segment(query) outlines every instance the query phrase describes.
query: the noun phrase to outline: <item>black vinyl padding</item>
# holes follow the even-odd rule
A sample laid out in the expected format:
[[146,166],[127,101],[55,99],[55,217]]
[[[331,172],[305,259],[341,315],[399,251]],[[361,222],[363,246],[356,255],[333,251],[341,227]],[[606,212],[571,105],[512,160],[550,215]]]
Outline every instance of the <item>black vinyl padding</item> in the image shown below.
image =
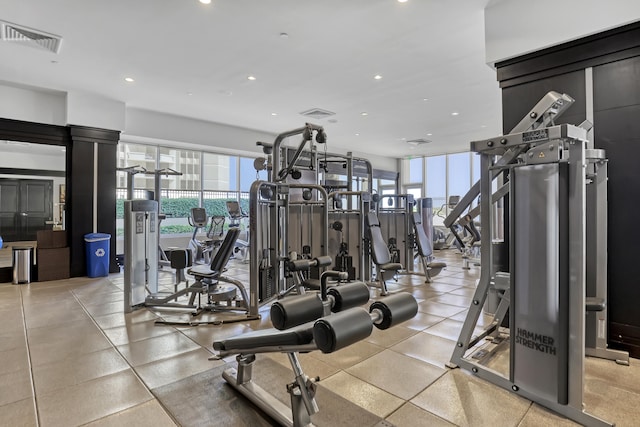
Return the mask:
[[270,314],[271,321],[275,329],[282,330],[287,329],[319,318],[324,315],[324,305],[318,294],[312,293],[303,295],[289,297],[275,302],[271,305]]
[[400,323],[411,319],[418,313],[418,305],[416,299],[410,294],[406,292],[401,292],[388,296],[383,300],[376,301],[370,305],[369,311],[379,310],[383,315],[383,321],[374,325],[381,330],[387,329]]
[[426,233],[422,224],[421,218],[419,213],[415,212],[412,214],[412,218],[416,235],[416,241],[419,255],[425,257],[429,257],[433,254],[431,242],[429,238]]
[[327,255],[323,255],[325,256],[320,256],[316,258],[315,257],[317,267],[322,267],[331,265],[332,261],[332,260],[331,256]]
[[586,297],[585,301],[586,305],[586,307],[585,308],[587,312],[604,311],[606,307],[606,302],[603,298],[591,297]]
[[[270,309],[270,317],[273,327],[279,330],[284,330],[321,318],[324,314],[324,303],[316,292],[302,295],[293,296],[274,302]],[[369,297],[369,289],[367,285],[362,282],[353,282],[332,287],[328,289],[327,294],[333,297],[333,304],[331,308],[331,312],[337,312],[368,303]]]
[[294,271],[305,271],[310,270],[311,266],[322,267],[331,265],[332,261],[331,256],[326,255],[315,258],[314,260],[308,259],[303,259],[293,260],[289,261],[287,266],[289,270]]
[[230,258],[233,253],[235,243],[240,233],[240,228],[230,228],[227,233],[219,249],[211,261],[210,266],[202,265],[193,267],[188,270],[188,273],[198,278],[213,278],[217,277],[229,261]]
[[317,348],[324,353],[332,353],[366,338],[371,335],[373,327],[370,315],[364,308],[353,308],[320,319],[316,321],[313,327],[313,335]]
[[321,288],[321,280],[319,279],[304,279],[302,283],[305,288],[307,288],[315,290],[320,290]]
[[364,282],[353,282],[332,287],[328,289],[328,295],[333,296],[334,302],[331,311],[335,313],[341,311],[354,307],[365,304],[368,302],[370,295],[369,288]]
[[381,266],[385,264],[389,264],[391,261],[391,255],[382,234],[378,218],[375,212],[371,211],[367,213],[367,223],[369,228],[371,243],[371,253],[375,264]]
[[263,347],[291,346],[308,344],[313,342],[312,323],[308,323],[303,325],[283,331],[279,331],[271,329],[263,330],[248,333],[218,341],[213,342],[213,349],[220,351],[247,350]]

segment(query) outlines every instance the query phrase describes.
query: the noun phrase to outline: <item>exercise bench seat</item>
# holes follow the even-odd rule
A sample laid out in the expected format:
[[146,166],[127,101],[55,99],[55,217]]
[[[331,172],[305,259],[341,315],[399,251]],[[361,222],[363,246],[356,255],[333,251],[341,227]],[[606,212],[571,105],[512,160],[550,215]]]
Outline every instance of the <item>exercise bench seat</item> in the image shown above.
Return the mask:
[[188,273],[196,277],[196,280],[205,278],[208,279],[216,279],[220,274],[228,263],[233,252],[234,246],[241,230],[237,228],[230,228],[225,237],[218,251],[209,265],[200,265],[189,268]]
[[433,277],[440,273],[441,270],[447,266],[447,264],[443,262],[430,261],[433,255],[433,250],[431,241],[427,235],[422,224],[422,220],[419,213],[415,212],[412,215],[412,220],[416,236],[416,244],[423,268],[426,276],[427,282],[431,282]]
[[244,350],[267,347],[279,347],[307,345],[313,343],[313,338],[312,327],[315,321],[308,324],[304,324],[290,329],[282,330],[267,329],[243,334],[239,336],[232,337],[212,343],[215,350],[223,352],[232,351],[240,352]]
[[392,273],[390,278],[403,268],[402,264],[391,262],[391,255],[387,245],[383,238],[378,217],[374,211],[369,211],[366,216],[368,229],[370,236],[372,260],[376,266],[378,279],[380,283],[381,295],[387,295],[388,291],[386,283],[385,273]]

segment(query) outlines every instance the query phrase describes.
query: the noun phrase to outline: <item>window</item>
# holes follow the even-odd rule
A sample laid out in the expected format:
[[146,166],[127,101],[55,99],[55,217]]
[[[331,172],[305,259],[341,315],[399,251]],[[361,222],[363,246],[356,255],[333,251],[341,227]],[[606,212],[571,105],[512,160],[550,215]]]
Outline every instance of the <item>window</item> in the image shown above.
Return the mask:
[[480,155],[476,153],[471,153],[472,159],[472,185],[479,181],[480,179]]
[[463,197],[468,192],[470,187],[471,171],[470,155],[469,152],[454,154],[448,156],[448,196],[458,196]]
[[413,212],[417,211],[419,201],[422,197],[422,187],[421,185],[419,186],[407,187],[407,191],[406,189],[407,194],[409,194],[413,196],[415,202],[413,208]]
[[181,173],[181,175],[161,175],[161,190],[194,190],[199,191],[201,188],[201,152],[197,151],[161,147],[159,150],[159,169],[170,169]]
[[[117,168],[130,168],[137,167],[138,170],[146,169],[148,171],[152,171],[156,169],[157,157],[157,147],[137,144],[125,143],[120,143],[117,147]],[[136,198],[143,198],[143,193],[139,190],[147,190],[152,191],[154,188],[154,176],[136,172],[133,176],[133,181],[134,193]],[[117,171],[117,198],[124,200],[126,197],[128,173],[124,171]]]
[[251,187],[252,183],[257,180],[267,180],[267,170],[256,171],[254,165],[254,158],[240,157],[240,192],[249,192]]
[[446,191],[446,155],[425,158],[426,160],[426,197],[432,198],[433,201],[434,225],[442,225],[443,221],[447,214],[446,209],[443,209],[446,203],[447,192]]
[[419,157],[421,158],[416,158],[410,159],[408,163],[409,171],[409,179],[408,183],[423,183],[423,158]]
[[236,190],[236,167],[237,157],[225,155],[209,153],[203,153],[203,190],[225,191]]

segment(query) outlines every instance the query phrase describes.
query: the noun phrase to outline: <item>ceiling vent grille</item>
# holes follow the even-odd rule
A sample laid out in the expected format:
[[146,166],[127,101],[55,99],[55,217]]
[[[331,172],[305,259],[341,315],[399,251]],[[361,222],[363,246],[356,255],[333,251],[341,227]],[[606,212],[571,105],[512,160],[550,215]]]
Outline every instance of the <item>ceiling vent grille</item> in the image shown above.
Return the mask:
[[17,43],[49,51],[58,54],[60,49],[62,40],[61,37],[53,34],[3,21],[0,21],[0,40]]
[[429,143],[432,141],[423,138],[419,138],[417,139],[407,140],[407,143],[413,146],[418,146]]
[[316,119],[322,119],[335,115],[335,113],[330,111],[319,108],[313,108],[299,113],[304,116],[309,117]]

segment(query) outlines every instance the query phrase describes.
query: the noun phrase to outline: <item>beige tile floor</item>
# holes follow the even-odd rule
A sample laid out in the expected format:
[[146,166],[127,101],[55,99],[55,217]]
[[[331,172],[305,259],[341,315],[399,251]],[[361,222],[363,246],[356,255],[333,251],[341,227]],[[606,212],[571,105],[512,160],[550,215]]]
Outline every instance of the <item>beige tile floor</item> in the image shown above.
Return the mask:
[[[155,324],[158,314],[144,308],[128,314],[123,313],[122,273],[94,280],[85,278],[20,285],[0,284],[0,426],[124,426],[176,426],[177,414],[169,413],[150,391],[224,365],[225,361],[210,361],[212,341],[269,326],[268,307],[262,308],[262,320],[217,326],[160,326]],[[446,367],[475,288],[479,267],[463,270],[458,254],[443,251],[438,253],[449,265],[431,284],[424,284],[421,278],[402,276],[389,289],[410,291],[419,300],[419,313],[415,318],[387,331],[375,330],[369,338],[333,354],[314,352],[300,355],[301,364],[308,375],[322,377],[319,385],[369,411],[395,426],[569,426],[575,423],[459,369],[451,370]],[[630,366],[620,366],[605,360],[587,359],[584,398],[587,411],[621,426],[640,426],[640,363],[632,358]],[[246,265],[231,262],[228,273],[245,283],[249,281]],[[289,368],[288,359],[282,354],[261,355]],[[171,276],[161,272],[162,281],[171,283]],[[331,411],[318,402],[321,410]]]

